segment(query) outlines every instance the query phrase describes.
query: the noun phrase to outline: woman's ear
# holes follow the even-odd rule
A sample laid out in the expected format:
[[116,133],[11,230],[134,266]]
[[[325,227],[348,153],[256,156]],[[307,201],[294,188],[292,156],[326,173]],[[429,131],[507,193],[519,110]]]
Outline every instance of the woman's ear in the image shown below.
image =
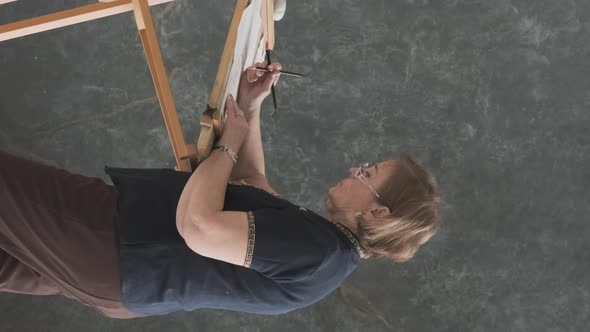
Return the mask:
[[385,206],[381,205],[380,206],[376,208],[371,210],[371,215],[376,218],[379,218],[384,217],[390,214],[391,212],[389,208]]

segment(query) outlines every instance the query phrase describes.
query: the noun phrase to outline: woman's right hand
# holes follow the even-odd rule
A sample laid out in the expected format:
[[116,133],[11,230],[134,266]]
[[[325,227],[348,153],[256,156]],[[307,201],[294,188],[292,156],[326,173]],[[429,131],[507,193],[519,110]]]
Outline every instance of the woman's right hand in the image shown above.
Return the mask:
[[259,108],[266,97],[270,94],[272,85],[278,82],[280,75],[280,71],[283,67],[279,63],[275,62],[268,66],[269,72],[265,71],[255,70],[254,68],[258,67],[267,68],[267,62],[261,62],[263,63],[258,63],[248,68],[242,73],[239,87],[237,100],[240,107],[242,109],[246,112],[254,108]]

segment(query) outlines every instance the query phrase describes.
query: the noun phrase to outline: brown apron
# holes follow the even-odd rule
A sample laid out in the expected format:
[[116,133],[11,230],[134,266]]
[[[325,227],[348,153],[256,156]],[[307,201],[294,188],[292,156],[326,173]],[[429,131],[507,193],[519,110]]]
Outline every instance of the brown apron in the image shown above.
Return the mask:
[[117,192],[99,178],[83,176],[0,151],[0,292],[6,292],[36,295],[61,295],[78,301],[95,309],[105,316],[113,318],[132,318],[137,316],[126,309],[121,302],[121,277],[119,268],[118,239],[116,228],[116,210]]

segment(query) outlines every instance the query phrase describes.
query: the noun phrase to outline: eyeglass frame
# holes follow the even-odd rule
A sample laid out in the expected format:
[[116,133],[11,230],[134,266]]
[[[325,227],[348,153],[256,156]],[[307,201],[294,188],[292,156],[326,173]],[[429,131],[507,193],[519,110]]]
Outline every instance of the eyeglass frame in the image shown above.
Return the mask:
[[371,186],[368,182],[368,181],[362,172],[364,170],[365,172],[367,167],[368,168],[370,164],[368,162],[361,164],[356,171],[353,176],[358,179],[362,182],[366,184],[374,195],[376,195],[376,197],[380,199],[380,196],[374,187]]

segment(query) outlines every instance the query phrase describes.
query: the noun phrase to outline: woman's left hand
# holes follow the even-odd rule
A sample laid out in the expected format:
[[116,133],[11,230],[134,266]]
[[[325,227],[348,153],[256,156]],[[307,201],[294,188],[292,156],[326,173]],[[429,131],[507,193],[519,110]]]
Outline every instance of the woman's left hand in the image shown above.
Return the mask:
[[218,143],[220,145],[224,145],[232,149],[237,153],[245,140],[249,130],[249,125],[245,118],[244,113],[239,107],[233,96],[229,95],[226,101],[226,118],[224,124],[223,131]]

